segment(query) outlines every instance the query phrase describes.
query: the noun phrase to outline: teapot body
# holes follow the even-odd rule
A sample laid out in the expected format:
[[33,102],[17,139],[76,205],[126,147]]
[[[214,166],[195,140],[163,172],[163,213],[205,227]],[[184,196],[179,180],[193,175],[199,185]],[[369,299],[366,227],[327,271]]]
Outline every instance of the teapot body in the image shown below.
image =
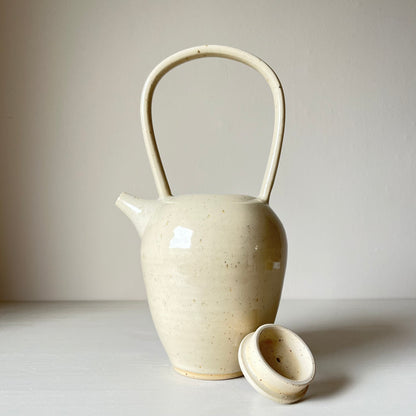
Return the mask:
[[257,198],[239,195],[183,195],[164,198],[148,223],[142,239],[141,256],[143,273],[151,314],[159,336],[173,366],[178,372],[191,377],[206,379],[223,379],[241,376],[237,353],[241,339],[261,325],[274,322],[280,299],[287,259],[287,245],[285,231],[280,221],[268,205]]

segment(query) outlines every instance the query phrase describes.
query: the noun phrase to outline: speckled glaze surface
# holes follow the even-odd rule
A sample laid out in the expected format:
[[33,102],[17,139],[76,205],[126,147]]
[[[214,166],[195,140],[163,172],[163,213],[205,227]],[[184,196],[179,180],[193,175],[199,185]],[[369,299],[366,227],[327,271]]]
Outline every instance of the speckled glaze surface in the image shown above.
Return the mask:
[[[145,84],[141,101],[141,118],[146,147],[160,198],[156,201],[145,201],[125,193],[121,194],[116,204],[132,221],[142,239],[141,256],[142,267],[151,314],[160,339],[174,368],[180,373],[189,377],[207,379],[224,379],[242,376],[238,361],[238,347],[243,338],[262,324],[274,322],[280,299],[287,258],[287,246],[285,232],[281,223],[268,204],[280,155],[284,126],[284,102],[282,89],[275,73],[259,58],[234,48],[206,45],[181,51],[165,60],[153,70]],[[251,66],[262,74],[272,89],[276,113],[273,141],[262,187],[258,197],[239,195],[192,195],[172,196],[156,145],[151,116],[151,103],[154,89],[163,75],[176,66],[189,60],[211,56],[233,59]]]

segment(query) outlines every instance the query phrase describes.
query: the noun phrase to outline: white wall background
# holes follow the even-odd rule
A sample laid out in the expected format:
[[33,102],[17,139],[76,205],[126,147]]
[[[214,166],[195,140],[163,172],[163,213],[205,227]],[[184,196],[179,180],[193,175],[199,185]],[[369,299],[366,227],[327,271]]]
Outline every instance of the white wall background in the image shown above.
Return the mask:
[[[115,1],[1,1],[0,18],[0,83],[1,144],[0,161],[0,299],[141,299],[145,297],[139,262],[140,241],[132,225],[113,204],[120,191],[127,191],[147,199],[157,197],[138,123],[138,97],[146,76],[161,59],[183,48],[207,43],[232,45],[259,55],[276,70],[284,86],[287,103],[287,127],[281,163],[271,203],[286,227],[289,244],[289,260],[283,296],[290,298],[360,298],[415,297],[416,291],[416,1]],[[272,134],[272,99],[265,83],[258,73],[238,63],[216,59],[202,59],[177,68],[162,81],[155,95],[154,113],[156,134],[174,193],[208,192],[258,194]]]

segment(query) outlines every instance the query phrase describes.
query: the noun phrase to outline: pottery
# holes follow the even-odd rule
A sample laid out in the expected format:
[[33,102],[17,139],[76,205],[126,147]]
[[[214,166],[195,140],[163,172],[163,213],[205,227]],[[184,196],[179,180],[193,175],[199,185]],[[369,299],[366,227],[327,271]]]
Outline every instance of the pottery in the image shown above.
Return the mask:
[[[122,192],[115,204],[132,220],[142,240],[141,249],[141,263],[151,315],[161,341],[174,368],[180,373],[189,377],[216,380],[242,376],[238,360],[238,347],[243,338],[261,325],[274,322],[280,299],[286,265],[287,253],[286,235],[283,226],[268,204],[278,165],[282,143],[285,117],[283,92],[279,80],[271,68],[260,59],[246,52],[225,46],[205,45],[184,50],[173,55],[161,62],[150,74],[144,86],[141,98],[141,121],[146,148],[159,195],[157,201],[146,201]],[[185,62],[204,57],[217,57],[235,60],[250,66],[261,73],[272,90],[276,112],[272,145],[261,190],[258,197],[240,195],[190,195],[172,196],[155,140],[151,115],[152,96],[156,85],[169,70]]]
[[260,327],[253,333],[247,335],[240,344],[238,355],[240,366],[245,377],[252,387],[263,395],[277,402],[287,404],[297,402],[304,397],[315,374],[315,360],[307,345],[299,336],[290,330],[279,325],[265,324]]

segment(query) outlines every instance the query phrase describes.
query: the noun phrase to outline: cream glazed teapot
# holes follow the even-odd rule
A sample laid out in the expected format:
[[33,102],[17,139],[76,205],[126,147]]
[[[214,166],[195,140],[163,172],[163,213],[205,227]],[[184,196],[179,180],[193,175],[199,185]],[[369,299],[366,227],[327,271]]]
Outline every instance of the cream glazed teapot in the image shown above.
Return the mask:
[[[224,46],[205,45],[180,51],[161,62],[149,75],[143,89],[140,106],[141,121],[145,144],[159,196],[158,200],[151,201],[139,199],[126,193],[120,194],[116,204],[132,221],[142,239],[141,250],[141,262],[150,310],[159,337],[175,370],[188,377],[216,380],[234,378],[242,375],[238,359],[238,351],[241,341],[260,326],[274,322],[280,299],[287,259],[287,243],[283,226],[268,204],[278,165],[281,151],[285,119],[284,95],[278,78],[272,69],[260,59],[244,51]],[[160,79],[173,68],[188,61],[206,57],[219,57],[238,61],[255,69],[264,77],[272,91],[275,110],[273,139],[261,190],[257,197],[241,195],[205,195],[201,194],[172,196],[155,140],[151,114],[153,93]]]

